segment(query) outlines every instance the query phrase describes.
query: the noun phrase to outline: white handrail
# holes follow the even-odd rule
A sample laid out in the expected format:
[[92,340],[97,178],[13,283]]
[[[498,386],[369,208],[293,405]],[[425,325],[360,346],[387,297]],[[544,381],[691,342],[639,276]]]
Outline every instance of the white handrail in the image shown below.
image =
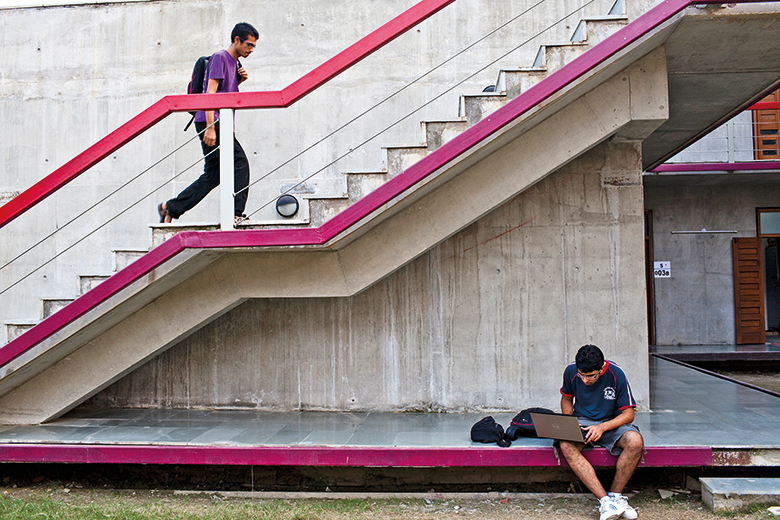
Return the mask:
[[234,109],[220,109],[220,132],[219,136],[220,144],[220,230],[234,230],[234,194],[235,190],[234,183]]

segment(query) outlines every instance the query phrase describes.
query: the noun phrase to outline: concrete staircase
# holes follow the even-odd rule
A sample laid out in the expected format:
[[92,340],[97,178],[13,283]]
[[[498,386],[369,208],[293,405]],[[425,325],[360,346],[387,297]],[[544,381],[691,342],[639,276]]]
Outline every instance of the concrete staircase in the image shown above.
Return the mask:
[[51,316],[58,311],[101,283],[117,272],[123,269],[147,253],[148,250],[126,248],[112,250],[114,267],[112,273],[102,274],[81,274],[76,276],[76,290],[74,296],[62,297],[41,298],[41,311],[39,320],[8,320],[3,323],[5,338],[5,343],[11,342],[36,325],[41,321]]
[[[532,66],[518,69],[503,69],[498,72],[496,93],[462,94],[458,110],[458,117],[451,120],[421,121],[421,144],[413,144],[382,147],[382,169],[374,172],[343,172],[343,183],[339,192],[301,196],[301,207],[298,215],[288,220],[268,221],[246,221],[238,225],[238,229],[273,229],[291,227],[316,227],[333,217],[364,196],[402,172],[444,144],[527,90],[625,25],[629,19],[621,14],[583,18],[578,24],[569,42],[541,45]],[[220,229],[218,223],[174,223],[152,225],[152,247],[156,247],[180,231],[212,231]]]
[[[433,121],[421,121],[421,144],[382,146],[382,170],[370,172],[343,172],[343,186],[339,192],[300,196],[302,202],[298,214],[289,220],[259,221],[248,220],[238,225],[236,229],[274,229],[294,227],[317,227],[341,212],[355,202],[404,171],[412,165],[530,88],[628,23],[627,15],[612,14],[602,17],[583,18],[578,24],[569,42],[541,45],[532,66],[515,69],[503,69],[499,71],[496,83],[497,91],[492,93],[466,94],[461,96],[457,119]],[[179,233],[186,231],[215,231],[220,228],[217,222],[192,223],[151,224],[152,235],[151,250]],[[20,321],[6,322],[6,342],[10,342],[38,322]],[[43,319],[51,315],[43,313]]]
[[[621,142],[643,138],[667,118],[666,54],[649,41],[631,57],[605,64],[598,73],[584,76],[576,86],[551,97],[453,161],[320,246],[263,248],[257,247],[210,249],[192,246],[0,368],[0,424],[33,424],[61,415],[197,330],[250,298],[293,297],[342,297],[356,294],[523,191],[578,156],[611,138]],[[479,122],[583,52],[625,22],[621,16],[585,20],[575,33],[578,41],[543,46],[532,68],[500,71],[498,82],[502,92],[462,97],[463,115],[451,121],[422,122],[424,144],[384,147],[385,168],[378,172],[346,172],[344,195],[308,199],[307,217],[295,225],[307,227],[321,225]],[[217,229],[215,224],[192,226],[153,226],[155,247],[181,231]],[[568,129],[565,142],[552,136],[564,125]],[[243,229],[269,229],[269,224],[249,223]],[[99,277],[84,280],[85,287],[99,282]]]

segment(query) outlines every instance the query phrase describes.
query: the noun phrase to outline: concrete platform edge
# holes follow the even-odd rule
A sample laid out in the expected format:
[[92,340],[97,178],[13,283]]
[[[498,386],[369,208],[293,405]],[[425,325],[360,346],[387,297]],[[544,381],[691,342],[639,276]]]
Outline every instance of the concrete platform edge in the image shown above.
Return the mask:
[[775,504],[780,502],[780,479],[776,478],[701,478],[702,490],[702,500],[712,511],[721,511],[738,510],[754,504]]

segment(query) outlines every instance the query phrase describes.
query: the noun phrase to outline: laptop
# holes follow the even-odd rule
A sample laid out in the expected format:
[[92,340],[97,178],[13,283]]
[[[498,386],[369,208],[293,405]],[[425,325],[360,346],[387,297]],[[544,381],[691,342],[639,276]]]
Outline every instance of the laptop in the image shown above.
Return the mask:
[[576,416],[572,415],[553,413],[541,413],[531,412],[531,417],[538,437],[585,443],[585,433],[580,426]]

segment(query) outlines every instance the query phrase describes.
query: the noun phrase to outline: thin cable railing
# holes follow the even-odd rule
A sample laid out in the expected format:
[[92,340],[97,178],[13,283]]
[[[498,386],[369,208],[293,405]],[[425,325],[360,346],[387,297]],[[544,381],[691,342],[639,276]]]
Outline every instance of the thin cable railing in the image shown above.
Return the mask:
[[287,108],[430,17],[456,0],[422,0],[410,8],[332,58],[279,91],[166,96],[42,180],[0,207],[0,229],[4,226],[72,181],[100,161],[173,113],[200,110],[271,108]]
[[[224,109],[231,112],[238,108],[283,108],[288,107],[449,5],[456,0],[421,0],[410,8],[281,90],[273,92],[251,92],[228,94],[202,94],[195,96],[184,95],[168,96],[155,103],[37,183],[0,207],[0,229],[90,169],[173,113],[197,110]],[[4,266],[0,271],[4,274],[2,294],[7,295],[10,289],[16,288],[14,294],[19,294],[18,284],[69,252],[75,253],[74,246],[92,237],[109,222],[115,222],[120,215],[128,215],[130,209],[152,194],[148,193],[140,197],[132,204],[122,203],[124,210],[111,216],[94,229],[41,263],[22,265],[8,247],[3,256],[11,254],[11,268]],[[42,244],[51,244],[56,249],[62,246],[55,243],[56,230],[53,234],[45,233]],[[23,269],[27,271],[19,278],[6,282],[8,278]],[[22,232],[25,236],[34,235],[41,229],[37,225],[32,233]],[[67,218],[69,227],[81,217]],[[25,301],[35,297],[28,291],[24,296]],[[193,167],[195,163],[183,171],[179,171],[175,178]],[[30,254],[26,246],[21,255]],[[198,164],[203,156],[198,154]],[[150,169],[143,169],[141,176]],[[8,305],[16,309],[16,303]],[[4,311],[4,320],[9,318]],[[166,184],[174,179],[167,178]],[[161,188],[157,185],[152,192]],[[85,255],[92,256],[88,250]],[[114,190],[110,196],[118,192]]]
[[[534,4],[479,38],[448,58],[376,103],[291,157],[269,171],[243,189],[247,189],[262,181],[315,147],[372,112],[376,109],[440,69],[455,59],[496,33],[505,28],[548,0],[539,0]],[[486,68],[486,66],[457,84],[456,87]],[[406,116],[386,128],[390,128],[408,117]],[[535,35],[538,36],[550,28],[549,27]],[[431,103],[429,102],[418,108],[423,108]],[[431,102],[441,97],[441,95],[434,98]],[[583,6],[576,11],[582,10],[586,6]],[[449,92],[455,88],[444,91]],[[587,5],[596,0],[591,0]],[[497,60],[490,64],[494,64]]]
[[[107,219],[101,224],[94,228],[18,279],[0,290],[0,295],[2,295],[75,247],[153,195],[160,189],[204,161],[206,157],[216,152],[220,148],[216,145],[214,149],[177,173],[156,188]],[[44,237],[25,249],[0,267],[1,271],[29,253],[42,244],[117,194],[124,188],[128,186],[170,158],[194,140],[199,138],[205,131],[216,123],[216,122],[195,135],[151,165],[104,196]]]
[[[549,0],[540,0],[481,36],[423,74],[418,76],[373,105],[259,178],[247,187],[251,187],[300,157],[307,152],[370,113],[388,101],[410,88],[465,53],[519,20]],[[354,150],[369,143],[460,86],[550,30],[567,19],[581,12],[597,0],[591,0],[568,12],[526,39],[480,67],[427,101],[384,127],[358,144],[350,148]],[[72,218],[67,222],[25,249],[0,267],[0,271],[7,267],[104,202],[157,166],[196,139],[196,135],[124,183]],[[81,243],[151,196],[164,185],[158,185],[153,190],[139,198],[129,206],[117,213],[16,280],[10,283],[0,291],[0,296],[5,293]],[[339,156],[282,192],[288,194],[301,185],[350,155],[351,151]],[[202,158],[167,179],[166,183],[172,182],[201,162]],[[250,213],[250,217],[274,202],[278,196],[275,196]]]
[[780,122],[768,122],[756,120],[752,110],[747,110],[706,135],[690,146],[669,159],[665,164],[703,163],[770,162],[780,160]]
[[[464,84],[558,25],[593,4],[597,0],[589,0],[553,22],[502,54],[455,83],[427,101],[354,146],[349,150],[281,192],[281,194],[290,194],[297,188],[354,153],[355,150],[373,141],[393,128]],[[544,4],[547,0],[540,0],[510,20],[486,34],[454,55],[384,99],[335,130],[319,141],[311,145],[264,175],[252,184],[259,182],[293,161],[329,137],[368,114],[379,106],[411,86],[419,82],[445,65],[519,19],[540,5]],[[278,197],[273,197],[249,214],[250,217],[273,203]]]

